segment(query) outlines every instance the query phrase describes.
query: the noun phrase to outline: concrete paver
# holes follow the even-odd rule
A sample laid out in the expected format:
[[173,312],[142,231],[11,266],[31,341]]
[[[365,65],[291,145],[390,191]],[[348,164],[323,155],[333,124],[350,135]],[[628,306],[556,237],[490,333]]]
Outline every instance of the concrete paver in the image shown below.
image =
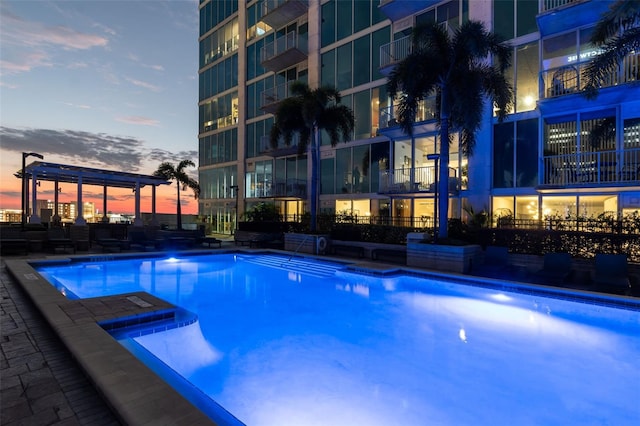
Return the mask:
[[1,299],[0,388],[0,422],[3,426],[24,425],[56,425],[61,426],[84,425],[121,425],[117,418],[94,388],[50,327],[36,310],[26,295],[8,275],[3,261],[0,272],[1,292]]

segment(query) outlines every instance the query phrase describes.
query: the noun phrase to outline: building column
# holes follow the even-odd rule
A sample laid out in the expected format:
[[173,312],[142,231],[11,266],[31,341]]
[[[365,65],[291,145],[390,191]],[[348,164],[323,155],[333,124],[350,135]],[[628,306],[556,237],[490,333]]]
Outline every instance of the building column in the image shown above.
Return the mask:
[[83,216],[83,212],[82,189],[82,175],[78,175],[77,192],[77,207],[76,205],[77,212],[77,216],[75,220],[75,225],[86,225],[86,221]]
[[134,226],[143,226],[143,222],[141,217],[140,208],[140,182],[136,180],[135,195],[135,211]]
[[40,217],[37,213],[37,177],[35,169],[32,173],[32,209],[31,207],[32,213],[29,219],[29,223],[41,223]]

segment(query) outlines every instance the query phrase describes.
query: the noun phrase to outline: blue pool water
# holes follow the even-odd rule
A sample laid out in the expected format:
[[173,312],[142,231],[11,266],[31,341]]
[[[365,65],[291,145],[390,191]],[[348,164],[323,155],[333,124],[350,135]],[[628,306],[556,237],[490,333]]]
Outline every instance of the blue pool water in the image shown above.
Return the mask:
[[631,303],[625,307],[544,296],[534,291],[517,292],[415,276],[399,275],[381,277],[355,273],[338,264],[269,255],[216,254],[179,258],[150,258],[40,266],[37,270],[69,297],[83,298],[144,290],[197,315],[197,321],[152,334],[133,333],[123,343],[148,363],[158,365],[160,360],[191,384],[187,387],[171,373],[163,374],[189,397],[206,395],[233,415],[246,425],[370,425],[640,425],[640,310]]

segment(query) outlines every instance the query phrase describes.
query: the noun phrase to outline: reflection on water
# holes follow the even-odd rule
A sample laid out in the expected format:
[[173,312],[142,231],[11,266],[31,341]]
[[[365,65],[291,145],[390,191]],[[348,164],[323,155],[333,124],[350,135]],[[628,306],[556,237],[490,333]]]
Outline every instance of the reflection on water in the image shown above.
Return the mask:
[[410,277],[375,277],[339,271],[332,275],[314,276],[298,270],[258,265],[247,256],[211,255],[176,262],[132,261],[129,272],[124,266],[56,271],[56,280],[81,298],[106,290],[119,292],[145,289],[198,315],[198,323],[135,340],[248,425],[523,425],[640,425],[640,408],[634,395],[640,382],[640,312],[518,294]]

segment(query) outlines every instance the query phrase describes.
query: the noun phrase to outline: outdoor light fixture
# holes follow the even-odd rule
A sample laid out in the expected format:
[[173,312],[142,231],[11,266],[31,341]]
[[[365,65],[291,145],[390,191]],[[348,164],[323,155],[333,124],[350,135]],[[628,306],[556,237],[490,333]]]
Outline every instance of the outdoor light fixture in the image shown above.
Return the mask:
[[26,223],[26,191],[27,193],[26,187],[27,183],[25,170],[26,166],[26,157],[32,156],[38,158],[42,160],[44,156],[38,153],[32,152],[22,152],[22,177],[21,208],[22,212],[21,217],[21,227],[23,231]]
[[438,165],[440,157],[440,154],[434,153],[426,156],[428,160],[434,161],[435,165],[435,173],[434,188],[435,186],[434,195],[434,213],[433,236],[433,242],[435,243],[437,240],[438,222],[437,218],[438,212],[438,173],[439,175]]

